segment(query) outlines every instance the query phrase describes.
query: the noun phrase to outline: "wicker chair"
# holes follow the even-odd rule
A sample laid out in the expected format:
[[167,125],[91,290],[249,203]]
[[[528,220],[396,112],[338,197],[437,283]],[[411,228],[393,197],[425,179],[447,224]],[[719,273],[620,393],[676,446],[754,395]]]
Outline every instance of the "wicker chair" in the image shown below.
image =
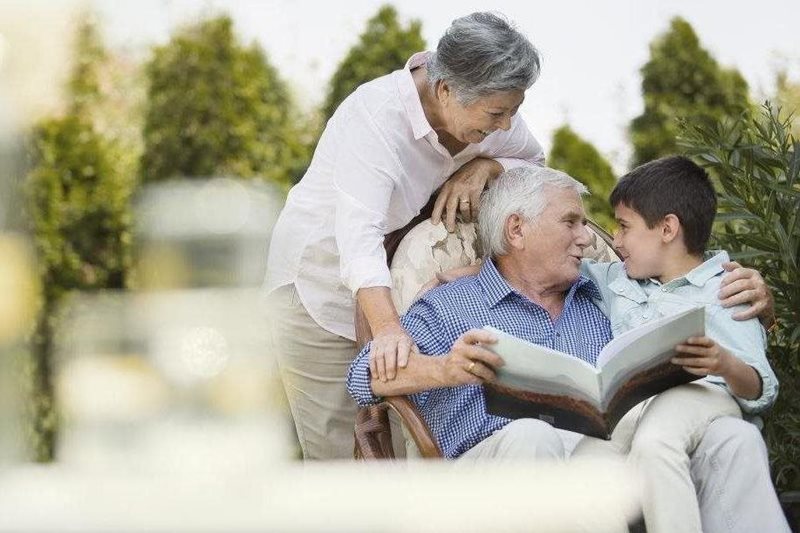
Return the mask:
[[[392,297],[399,313],[404,313],[423,284],[434,277],[436,273],[457,267],[471,265],[481,256],[475,224],[458,222],[456,231],[449,235],[442,224],[434,226],[429,220],[433,206],[433,199],[407,226],[388,235],[384,241],[393,281]],[[441,458],[442,454],[438,444],[414,404],[407,396],[388,397],[380,404],[359,409],[355,424],[355,459],[395,459],[389,415],[390,410],[397,414],[404,425],[407,437],[413,441],[420,456],[424,458]],[[592,231],[592,243],[585,251],[585,256],[602,261],[614,261],[619,259],[611,247],[611,237],[601,228],[590,221],[589,226]],[[361,309],[357,307],[355,321],[357,342],[360,349],[372,339],[371,331]]]

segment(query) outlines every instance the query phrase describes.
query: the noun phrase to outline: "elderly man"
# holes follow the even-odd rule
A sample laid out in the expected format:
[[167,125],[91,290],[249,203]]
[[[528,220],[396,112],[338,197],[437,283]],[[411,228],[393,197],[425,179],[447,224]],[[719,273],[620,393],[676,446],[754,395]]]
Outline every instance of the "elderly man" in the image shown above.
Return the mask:
[[592,364],[600,350],[612,337],[608,321],[592,301],[600,297],[596,285],[579,274],[582,251],[590,242],[581,196],[586,187],[564,173],[549,169],[518,168],[507,172],[485,193],[479,217],[481,237],[488,257],[477,276],[470,276],[430,291],[412,306],[403,319],[403,326],[410,332],[421,353],[413,353],[408,364],[391,382],[375,379],[377,368],[370,369],[369,346],[365,347],[352,364],[348,378],[348,390],[361,406],[377,402],[380,396],[410,394],[447,458],[565,458],[564,433],[539,420],[525,419],[515,421],[487,414],[480,383],[494,378],[494,369],[503,364],[500,358],[482,346],[495,341],[492,335],[478,328],[491,325],[532,342],[570,353]]

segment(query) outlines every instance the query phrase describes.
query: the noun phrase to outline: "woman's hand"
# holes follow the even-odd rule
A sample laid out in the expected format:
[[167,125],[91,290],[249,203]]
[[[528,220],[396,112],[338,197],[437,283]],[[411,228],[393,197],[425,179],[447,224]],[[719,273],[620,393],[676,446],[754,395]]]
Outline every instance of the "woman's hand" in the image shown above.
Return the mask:
[[757,316],[767,329],[775,322],[773,296],[760,273],[753,269],[742,267],[738,262],[728,262],[722,265],[728,273],[723,277],[719,294],[719,298],[723,307],[730,307],[741,304],[750,304],[749,309],[736,313],[731,317],[735,320],[746,320]]
[[486,330],[473,329],[466,332],[455,341],[448,355],[442,358],[442,368],[441,385],[449,387],[468,384],[480,384],[487,381],[492,381],[496,378],[495,369],[504,364],[501,357],[481,346],[487,344],[493,344],[497,342],[496,337]]
[[417,346],[402,326],[398,324],[393,324],[376,332],[370,346],[370,365],[371,375],[383,382],[395,379],[398,368],[405,368],[408,363],[409,353],[413,351],[419,353]]
[[435,202],[432,214],[431,221],[436,224],[443,220],[448,232],[454,232],[456,216],[459,211],[464,221],[468,222],[477,220],[480,196],[487,183],[498,176],[504,168],[493,159],[481,158],[476,158],[461,167],[443,185]]

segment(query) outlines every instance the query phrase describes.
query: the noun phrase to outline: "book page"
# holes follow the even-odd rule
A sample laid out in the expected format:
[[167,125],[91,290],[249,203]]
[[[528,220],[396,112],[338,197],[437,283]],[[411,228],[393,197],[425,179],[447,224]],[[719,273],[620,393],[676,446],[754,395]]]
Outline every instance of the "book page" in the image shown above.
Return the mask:
[[631,376],[665,362],[675,355],[674,347],[689,337],[703,335],[705,315],[703,307],[694,307],[685,311],[653,321],[628,332],[614,339],[602,350],[598,360],[600,371],[600,381],[604,403],[610,399],[621,385]]
[[598,372],[593,366],[578,358],[568,354],[529,342],[487,325],[485,329],[497,336],[498,343],[484,346],[501,356],[506,364],[497,371],[498,381],[509,387],[556,395],[573,395],[599,406],[601,399]]

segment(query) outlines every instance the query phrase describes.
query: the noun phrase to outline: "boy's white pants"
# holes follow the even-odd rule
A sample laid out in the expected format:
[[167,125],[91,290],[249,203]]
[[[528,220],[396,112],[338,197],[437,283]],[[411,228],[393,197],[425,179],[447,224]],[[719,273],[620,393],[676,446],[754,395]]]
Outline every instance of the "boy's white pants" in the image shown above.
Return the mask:
[[789,531],[770,480],[765,446],[756,428],[742,420],[739,406],[724,388],[700,381],[671,389],[634,407],[619,423],[609,442],[586,438],[578,444],[574,454],[624,453],[640,474],[643,485],[643,509],[648,532],[752,531],[757,518],[757,531]]

